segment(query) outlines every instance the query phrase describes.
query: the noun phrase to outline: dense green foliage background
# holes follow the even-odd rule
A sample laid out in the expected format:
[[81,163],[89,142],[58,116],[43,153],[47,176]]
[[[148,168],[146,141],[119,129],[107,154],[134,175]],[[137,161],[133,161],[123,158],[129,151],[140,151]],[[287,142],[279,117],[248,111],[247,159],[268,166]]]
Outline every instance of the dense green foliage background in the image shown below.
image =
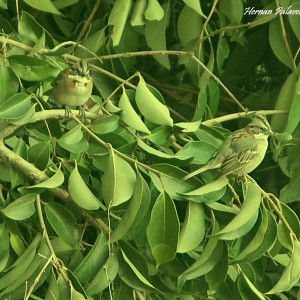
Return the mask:
[[[42,0],[1,0],[0,115],[0,299],[181,299],[299,299],[300,258],[299,187],[300,174],[299,137],[300,103],[299,74],[300,0],[213,0],[204,1],[182,0]],[[268,115],[277,139],[272,139],[265,160],[251,175],[256,181],[249,179],[241,181],[206,173],[185,181],[181,179],[197,165],[205,164],[230,132],[245,125],[251,115],[248,111],[262,111]],[[84,117],[75,109],[68,115],[51,100],[51,83],[61,70],[82,58],[89,60],[94,82],[93,94]]]

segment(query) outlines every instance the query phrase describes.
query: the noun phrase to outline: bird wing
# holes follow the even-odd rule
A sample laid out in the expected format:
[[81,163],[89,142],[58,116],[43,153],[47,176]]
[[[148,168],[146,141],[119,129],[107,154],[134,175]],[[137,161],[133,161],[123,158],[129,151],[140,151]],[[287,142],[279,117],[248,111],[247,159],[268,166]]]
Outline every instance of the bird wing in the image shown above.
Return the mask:
[[[219,158],[222,160],[220,168],[220,172],[223,174],[238,173],[242,169],[244,165],[253,160],[259,154],[257,150],[255,139],[252,135],[243,131],[242,135],[235,134],[222,145],[223,151],[224,154]],[[239,131],[235,132],[239,134]]]

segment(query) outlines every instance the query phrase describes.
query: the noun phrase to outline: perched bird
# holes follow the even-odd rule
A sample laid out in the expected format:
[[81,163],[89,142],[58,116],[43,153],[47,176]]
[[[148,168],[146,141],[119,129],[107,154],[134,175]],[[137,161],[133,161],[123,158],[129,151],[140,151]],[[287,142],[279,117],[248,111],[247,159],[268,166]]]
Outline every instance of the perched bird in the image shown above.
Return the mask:
[[84,104],[90,98],[92,91],[93,86],[93,82],[89,72],[88,64],[85,60],[81,60],[70,67],[62,71],[52,83],[53,87],[52,95],[55,101],[60,104],[67,106],[80,106]]
[[207,170],[213,169],[217,169],[221,175],[240,175],[249,173],[255,169],[262,161],[266,153],[268,145],[268,137],[274,135],[269,123],[264,115],[260,114],[256,114],[250,123],[245,127],[232,133],[223,143],[208,163],[202,167],[187,175],[182,179],[186,180]]

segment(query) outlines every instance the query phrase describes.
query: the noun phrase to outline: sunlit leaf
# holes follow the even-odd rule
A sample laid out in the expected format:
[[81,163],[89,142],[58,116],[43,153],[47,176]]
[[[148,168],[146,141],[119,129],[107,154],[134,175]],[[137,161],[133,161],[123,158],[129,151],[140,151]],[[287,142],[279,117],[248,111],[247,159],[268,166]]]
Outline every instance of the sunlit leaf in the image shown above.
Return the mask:
[[154,123],[162,125],[168,125],[173,126],[173,120],[171,119],[169,111],[165,105],[158,100],[154,94],[150,91],[145,82],[143,78],[140,75],[140,79],[137,87],[136,94],[136,102],[139,109],[144,116],[149,120]]
[[68,182],[68,189],[71,197],[74,201],[77,204],[81,207],[88,210],[97,210],[100,206],[100,202],[90,190],[82,178],[79,172],[78,171],[77,164],[71,173]]
[[182,253],[190,251],[196,248],[200,244],[203,239],[205,235],[205,215],[203,207],[200,203],[189,202],[188,205],[184,222],[180,231],[179,240],[177,250],[177,252]]
[[102,194],[105,201],[108,204],[115,206],[119,205],[124,202],[129,200],[133,193],[135,187],[136,179],[136,175],[129,163],[111,151],[107,159],[106,167],[102,179]]
[[173,200],[169,196],[168,194],[161,193],[157,199],[152,210],[151,217],[147,230],[147,235],[148,241],[150,245],[152,253],[155,259],[158,266],[162,264],[170,261],[174,259],[177,247],[178,239],[179,227],[179,223],[177,214]]
[[3,209],[1,211],[4,215],[11,219],[18,220],[23,220],[28,218],[32,216],[35,212],[35,207],[34,205],[36,194],[28,194],[26,195],[21,197],[17,199],[11,203]]

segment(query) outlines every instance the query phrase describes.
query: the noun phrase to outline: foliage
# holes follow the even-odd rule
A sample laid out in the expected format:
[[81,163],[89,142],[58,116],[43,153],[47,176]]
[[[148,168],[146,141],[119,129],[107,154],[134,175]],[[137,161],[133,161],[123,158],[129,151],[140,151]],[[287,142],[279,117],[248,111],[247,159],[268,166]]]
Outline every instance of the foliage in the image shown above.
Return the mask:
[[[299,16],[287,11],[300,9],[300,1],[256,1],[228,0],[193,1],[185,0],[102,0],[40,1],[34,0],[12,1],[2,0],[1,6],[0,110],[0,197],[1,201],[0,230],[0,299],[231,299],[299,299],[300,258],[299,183],[299,46],[300,35]],[[231,130],[243,126],[247,110],[262,110],[272,116],[271,123],[276,135],[262,165],[251,174],[256,181],[248,177],[241,182],[205,173],[185,181],[181,180],[196,165],[205,164]],[[95,89],[84,116],[72,109],[68,115],[51,100],[51,82],[65,67],[82,58],[89,60]],[[249,13],[250,9],[273,12],[269,14]]]

